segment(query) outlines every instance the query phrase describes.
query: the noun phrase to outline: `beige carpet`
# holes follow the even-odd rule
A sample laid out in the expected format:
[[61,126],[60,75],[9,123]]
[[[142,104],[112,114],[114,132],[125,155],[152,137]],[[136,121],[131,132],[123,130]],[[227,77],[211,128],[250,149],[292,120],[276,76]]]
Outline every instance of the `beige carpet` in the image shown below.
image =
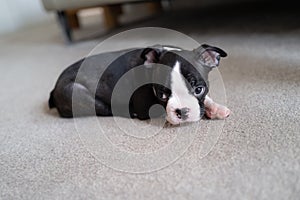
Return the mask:
[[[226,50],[230,56],[223,60],[220,69],[226,91],[228,107],[234,112],[226,121],[216,121],[202,120],[201,122],[180,127],[165,127],[153,135],[151,131],[158,127],[157,123],[149,126],[147,122],[134,121],[139,127],[148,126],[141,136],[126,134],[124,130],[117,127],[114,118],[81,118],[76,120],[59,118],[54,110],[49,112],[47,108],[48,95],[61,71],[68,65],[89,53],[97,44],[108,36],[95,37],[88,40],[84,37],[97,36],[97,31],[89,30],[90,34],[76,33],[77,42],[69,47],[63,44],[60,31],[55,22],[26,29],[0,38],[0,106],[0,199],[298,199],[300,195],[300,114],[300,39],[299,14],[291,8],[287,11],[278,8],[269,13],[262,8],[247,12],[228,7],[218,9],[189,11],[163,15],[144,22],[139,22],[116,30],[111,34],[135,27],[150,26],[158,26],[171,28],[189,35],[200,43],[207,43],[219,46]],[[131,129],[130,119],[120,119],[121,127]],[[101,138],[110,142],[102,144]],[[107,148],[107,144],[112,145],[114,149]]]

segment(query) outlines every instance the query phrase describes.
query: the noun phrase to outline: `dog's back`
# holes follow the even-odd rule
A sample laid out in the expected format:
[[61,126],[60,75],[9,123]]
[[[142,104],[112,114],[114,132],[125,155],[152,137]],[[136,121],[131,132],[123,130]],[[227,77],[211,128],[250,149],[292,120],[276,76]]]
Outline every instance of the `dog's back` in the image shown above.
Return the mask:
[[[90,112],[84,112],[92,105],[100,110],[96,115],[111,115],[110,104],[111,92],[105,88],[113,88],[116,83],[116,80],[133,67],[143,64],[144,60],[139,56],[143,50],[141,47],[140,49],[129,49],[113,52],[103,53],[87,57],[78,61],[70,66],[62,72],[57,81],[54,89],[51,91],[48,103],[49,108],[57,108],[58,111],[61,117],[73,117],[72,106],[77,106],[72,103],[72,96],[75,91],[78,97],[78,106],[83,106],[81,115],[90,115]],[[105,80],[101,77],[104,75],[103,77],[114,77]]]

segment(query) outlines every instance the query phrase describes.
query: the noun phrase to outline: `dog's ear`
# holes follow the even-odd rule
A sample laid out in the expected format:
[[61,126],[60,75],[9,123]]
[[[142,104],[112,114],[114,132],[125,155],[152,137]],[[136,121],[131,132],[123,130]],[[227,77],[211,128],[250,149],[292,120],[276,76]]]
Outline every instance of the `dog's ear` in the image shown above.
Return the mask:
[[219,64],[221,56],[222,57],[226,57],[227,55],[227,53],[223,50],[217,47],[211,46],[206,44],[202,44],[199,48],[195,49],[197,58],[196,59],[203,65],[207,67],[212,68],[217,67]]
[[144,64],[154,63],[157,63],[159,60],[160,54],[161,56],[161,51],[159,49],[151,48],[146,48],[142,51],[141,56],[141,57],[144,61],[145,59]]

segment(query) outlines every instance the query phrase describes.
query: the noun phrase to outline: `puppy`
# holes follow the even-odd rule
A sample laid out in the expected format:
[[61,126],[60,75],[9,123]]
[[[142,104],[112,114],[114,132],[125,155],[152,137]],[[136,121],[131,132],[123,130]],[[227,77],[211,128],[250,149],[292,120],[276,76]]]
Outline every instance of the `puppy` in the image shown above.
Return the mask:
[[208,83],[208,75],[211,69],[218,66],[221,58],[228,56],[222,49],[204,44],[191,51],[177,47],[164,45],[156,45],[151,47],[127,49],[119,51],[103,53],[84,58],[73,64],[63,71],[50,95],[49,104],[50,109],[56,107],[61,117],[72,117],[92,115],[103,116],[109,116],[116,115],[144,120],[151,118],[149,111],[153,105],[159,104],[164,108],[164,112],[158,111],[155,116],[165,115],[166,120],[172,124],[178,124],[186,122],[194,122],[200,120],[205,113],[208,118],[224,119],[229,116],[230,110],[224,106],[217,104],[207,96],[209,90]]

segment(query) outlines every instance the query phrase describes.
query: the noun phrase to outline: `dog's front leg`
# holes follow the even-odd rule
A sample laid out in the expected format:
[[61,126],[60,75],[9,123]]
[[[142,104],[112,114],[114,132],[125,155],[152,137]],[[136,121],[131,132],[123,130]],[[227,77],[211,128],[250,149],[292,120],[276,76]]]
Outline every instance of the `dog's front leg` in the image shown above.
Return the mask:
[[208,118],[213,119],[224,119],[228,117],[229,116],[231,112],[227,107],[214,102],[208,95],[205,98],[204,102],[205,110],[205,114]]

